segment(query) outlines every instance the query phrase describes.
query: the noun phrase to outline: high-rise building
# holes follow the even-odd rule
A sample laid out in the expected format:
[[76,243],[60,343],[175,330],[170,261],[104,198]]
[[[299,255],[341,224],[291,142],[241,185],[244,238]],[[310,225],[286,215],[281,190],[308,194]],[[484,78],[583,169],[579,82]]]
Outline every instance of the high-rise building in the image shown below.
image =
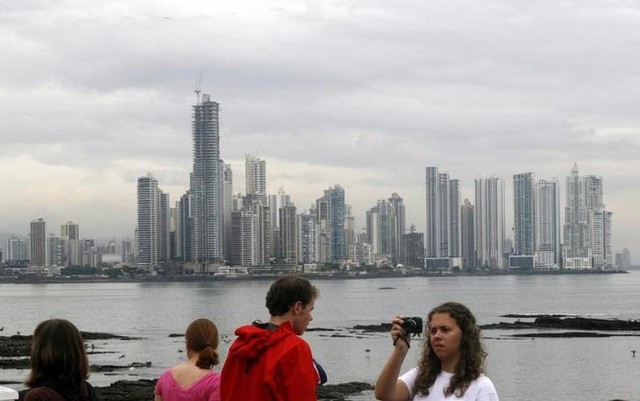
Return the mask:
[[68,240],[80,240],[79,231],[79,225],[72,221],[68,221],[61,225],[61,238]]
[[132,264],[135,258],[135,251],[134,253],[135,246],[134,242],[130,239],[125,239],[121,241],[121,256],[122,262],[126,264]]
[[534,255],[535,247],[535,201],[534,190],[535,178],[533,173],[527,172],[528,173],[514,174],[513,179],[514,217],[514,255]]
[[253,266],[257,265],[257,247],[256,240],[257,236],[256,231],[257,228],[256,215],[252,210],[241,210],[232,212],[232,245],[231,264],[235,266]]
[[80,240],[79,231],[79,225],[72,221],[68,221],[60,226],[60,235],[63,241],[63,259],[62,264],[65,266],[80,266],[81,264]]
[[438,197],[439,189],[439,176],[437,167],[426,167],[426,186],[426,209],[425,256],[429,258],[439,257],[439,243],[440,228],[439,195]]
[[544,180],[539,180],[535,186],[535,249],[534,268],[557,269],[560,265],[560,217],[559,186],[556,179],[550,181]]
[[564,242],[562,249],[562,267],[568,269],[609,269],[613,267],[613,259],[611,241],[611,228],[612,212],[606,210],[603,200],[603,178],[590,175],[580,177],[577,162],[573,167],[570,174],[567,178],[567,199],[565,207]]
[[291,205],[291,199],[290,195],[285,192],[283,188],[279,188],[277,194],[272,194],[268,195],[267,202],[270,208],[270,213],[271,215],[270,220],[272,228],[275,229],[279,228],[280,218],[279,219],[280,208]]
[[47,266],[56,266],[60,267],[63,266],[64,260],[64,242],[65,242],[62,238],[58,237],[53,234],[49,234],[47,238]]
[[405,248],[404,252],[405,256],[403,262],[404,266],[423,268],[425,267],[424,238],[424,234],[422,233],[415,232],[415,226],[412,225],[409,230],[409,233],[405,234],[403,243]]
[[370,241],[375,259],[380,259],[384,257],[394,260],[396,256],[394,247],[397,242],[395,237],[397,234],[397,228],[396,217],[393,205],[385,200],[378,200],[377,205],[370,209],[366,214],[366,221],[367,235]]
[[41,267],[45,267],[47,264],[47,250],[46,227],[46,221],[42,218],[34,219],[30,224],[30,261],[32,266]]
[[404,245],[404,241],[406,232],[406,209],[402,197],[398,194],[394,192],[388,200],[392,207],[395,217],[394,238],[394,242],[392,246],[392,253],[396,262],[401,263],[405,256],[404,253],[406,249]]
[[191,191],[187,191],[176,204],[177,214],[176,241],[176,254],[177,258],[185,262],[193,260],[192,253],[192,238],[193,228],[192,203]]
[[443,258],[460,257],[460,194],[459,181],[455,179],[450,179],[449,174],[439,172],[437,167],[426,167],[425,171],[426,185],[426,241],[425,252],[427,258]]
[[26,238],[13,236],[8,238],[6,242],[6,254],[4,259],[8,261],[28,260],[30,252],[29,251],[29,242]]
[[246,195],[260,195],[266,199],[266,161],[251,155],[246,155],[245,162],[246,186]]
[[502,179],[495,177],[475,179],[475,242],[476,266],[487,269],[502,269],[504,266],[504,249],[503,251],[505,237],[504,214],[504,185]]
[[158,182],[150,173],[147,176],[139,177],[137,187],[138,230],[137,246],[138,250],[138,267],[145,270],[150,271],[157,269],[161,258],[160,252],[161,232],[161,219],[163,215],[161,212],[161,196],[162,192],[158,187]]
[[296,207],[293,205],[282,206],[279,215],[280,222],[279,227],[279,235],[280,253],[279,257],[286,263],[291,263],[297,266],[298,258],[298,249],[297,234],[298,230],[297,223]]
[[461,254],[463,267],[469,268],[474,267],[476,262],[475,253],[475,211],[473,206],[468,199],[465,199],[463,204],[460,209],[461,223]]
[[[355,222],[355,218],[352,214],[352,207],[349,205],[345,205],[345,222],[344,233],[345,255],[349,255],[350,253],[351,246],[356,243]],[[349,260],[351,259],[350,255]]]
[[221,262],[222,254],[222,204],[221,183],[222,177],[219,142],[219,103],[210,100],[210,95],[202,94],[202,101],[193,106],[193,172],[191,176],[191,182],[192,238],[191,256],[194,261],[203,264],[216,264]]
[[318,229],[318,261],[324,263],[342,261],[345,257],[344,233],[345,215],[345,193],[343,188],[339,184],[324,191],[324,196],[316,201],[316,218]]
[[306,264],[318,261],[317,251],[316,249],[318,238],[317,240],[316,219],[315,212],[312,213],[302,213],[297,216],[298,235],[297,246],[298,251],[297,260],[301,263]]
[[233,176],[230,164],[225,164],[223,174],[223,239],[224,259],[228,261],[231,257],[231,238],[232,234],[231,219],[231,214],[234,210],[233,199]]
[[171,211],[170,198],[168,193],[165,193],[159,190],[158,215],[158,227],[159,231],[158,242],[158,261],[168,261],[170,258],[170,233]]

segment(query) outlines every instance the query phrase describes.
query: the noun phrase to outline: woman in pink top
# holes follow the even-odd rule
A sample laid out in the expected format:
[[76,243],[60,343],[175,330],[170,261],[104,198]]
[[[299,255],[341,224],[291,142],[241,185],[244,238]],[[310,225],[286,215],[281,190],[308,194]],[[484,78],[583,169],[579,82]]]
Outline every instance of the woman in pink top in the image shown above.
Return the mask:
[[217,351],[218,341],[218,332],[214,323],[207,319],[201,318],[192,322],[187,329],[185,336],[185,342],[188,360],[170,369],[165,370],[158,379],[155,389],[155,401],[220,401],[220,373],[212,370],[219,362],[219,357]]

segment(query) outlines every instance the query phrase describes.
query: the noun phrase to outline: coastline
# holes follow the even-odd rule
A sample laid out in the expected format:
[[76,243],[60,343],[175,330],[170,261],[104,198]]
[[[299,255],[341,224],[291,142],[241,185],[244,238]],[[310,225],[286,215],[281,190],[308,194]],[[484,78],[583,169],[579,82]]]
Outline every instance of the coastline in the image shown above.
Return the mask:
[[[205,281],[272,280],[286,273],[278,273],[268,274],[262,273],[260,274],[208,275],[145,276],[114,277],[96,276],[50,276],[34,275],[0,276],[0,284],[27,284],[70,283],[107,283],[111,282],[120,283],[163,282],[200,282]],[[295,273],[312,280],[352,280],[390,278],[419,277],[430,277],[434,278],[441,277],[468,276],[503,276],[554,275],[581,275],[626,274],[630,272],[622,269],[610,270],[563,270],[491,270],[479,272],[462,272],[440,271],[418,272],[378,272],[374,273],[368,272],[364,273],[358,272],[335,272]]]

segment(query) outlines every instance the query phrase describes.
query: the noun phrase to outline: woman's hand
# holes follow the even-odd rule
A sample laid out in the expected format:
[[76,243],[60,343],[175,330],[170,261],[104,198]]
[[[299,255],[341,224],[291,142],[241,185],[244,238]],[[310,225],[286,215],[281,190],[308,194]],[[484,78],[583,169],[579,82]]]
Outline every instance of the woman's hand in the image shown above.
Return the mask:
[[410,336],[408,336],[406,332],[402,326],[403,321],[401,316],[397,316],[392,319],[391,335],[394,347],[405,347],[406,349],[410,348]]

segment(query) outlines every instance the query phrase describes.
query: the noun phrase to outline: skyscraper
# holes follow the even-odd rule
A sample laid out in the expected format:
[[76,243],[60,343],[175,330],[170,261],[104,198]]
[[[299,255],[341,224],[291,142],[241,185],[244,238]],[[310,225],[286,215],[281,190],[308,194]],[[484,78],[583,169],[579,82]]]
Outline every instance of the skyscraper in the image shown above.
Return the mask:
[[514,215],[514,255],[534,255],[535,245],[535,204],[534,187],[535,179],[533,173],[514,174],[513,179]]
[[613,267],[613,259],[611,241],[611,230],[612,212],[606,210],[603,200],[603,178],[591,175],[580,177],[577,164],[574,164],[570,174],[567,178],[567,200],[565,208],[564,241],[562,252],[562,264],[564,268],[573,269],[608,269]]
[[266,162],[258,157],[250,155],[246,155],[245,160],[246,188],[246,195],[260,195],[266,198]]
[[42,267],[46,267],[47,257],[46,221],[43,218],[39,218],[30,222],[30,261],[32,266]]
[[249,210],[232,211],[232,245],[231,264],[237,266],[253,266],[257,265],[257,247],[256,240],[257,236],[256,232],[257,228],[256,215],[253,211]]
[[63,260],[62,264],[66,266],[77,266],[81,265],[82,258],[80,246],[79,225],[71,221],[68,221],[61,225],[60,232],[61,237],[64,243],[63,246]]
[[396,256],[394,247],[396,243],[396,218],[393,205],[385,200],[378,200],[377,205],[370,209],[366,214],[367,235],[370,240],[374,257],[379,258],[387,256],[393,260]]
[[222,254],[222,203],[221,184],[222,176],[219,143],[219,103],[210,100],[210,95],[202,94],[202,101],[193,106],[193,123],[192,127],[193,139],[193,172],[191,176],[192,212],[193,219],[192,232],[192,259],[202,264],[220,263]]
[[460,216],[459,212],[460,202],[460,194],[459,181],[450,178],[448,173],[440,173],[437,167],[426,167],[425,171],[426,205],[426,241],[425,254],[427,258],[444,258],[460,256]]
[[406,209],[402,198],[399,194],[394,192],[388,200],[393,207],[393,211],[395,216],[394,241],[392,252],[396,261],[400,263],[405,258],[405,254],[406,249],[404,245],[406,231]]
[[302,213],[297,216],[298,235],[297,244],[298,255],[297,258],[298,261],[305,264],[315,262],[318,260],[317,255],[317,240],[316,219],[315,212],[311,213]]
[[552,268],[557,269],[560,265],[560,219],[559,186],[556,179],[550,181],[544,180],[539,180],[535,186],[535,251],[534,266],[537,268],[543,268],[547,269]]
[[463,267],[475,267],[476,260],[475,255],[475,230],[474,226],[475,212],[474,207],[467,198],[465,199],[463,204],[461,207],[461,254]]
[[345,193],[343,188],[339,184],[324,191],[324,196],[316,201],[316,220],[318,224],[318,252],[319,262],[336,262],[345,259],[344,229],[345,217]]
[[279,214],[280,225],[279,234],[280,238],[279,242],[281,251],[279,257],[286,263],[291,263],[297,266],[298,257],[297,230],[298,232],[296,209],[295,205],[288,205],[282,207]]
[[149,271],[156,269],[158,265],[159,257],[160,225],[160,193],[157,180],[149,173],[147,176],[139,177],[137,185],[138,236],[138,264],[139,268]]
[[493,177],[489,178],[475,179],[475,252],[477,261],[476,266],[484,268],[495,269],[502,269],[504,266],[504,253],[503,249],[505,236],[504,217],[504,186],[503,182],[500,178]]
[[231,167],[229,164],[225,164],[223,174],[223,238],[224,260],[230,260],[231,256],[231,214],[234,210],[233,203],[233,175]]

